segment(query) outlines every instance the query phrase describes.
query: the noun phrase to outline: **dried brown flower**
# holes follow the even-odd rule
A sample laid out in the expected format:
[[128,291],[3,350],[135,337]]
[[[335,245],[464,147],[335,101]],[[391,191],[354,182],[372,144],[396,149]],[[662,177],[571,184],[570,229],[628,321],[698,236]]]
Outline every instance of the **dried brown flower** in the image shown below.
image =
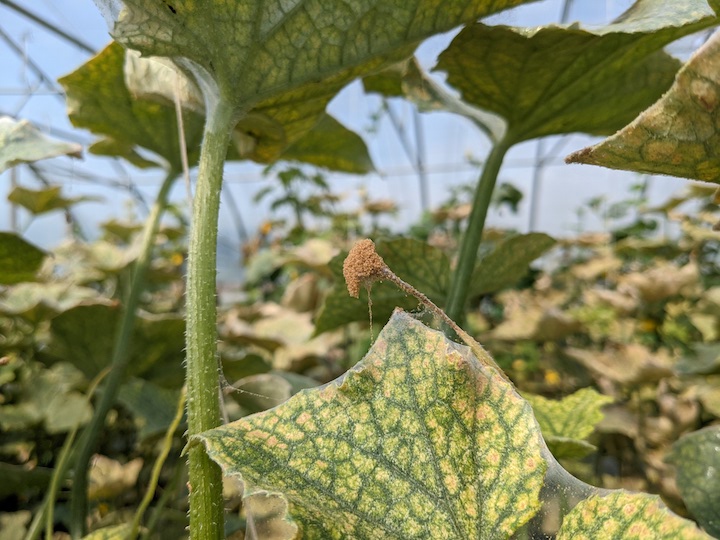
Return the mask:
[[375,280],[385,276],[387,270],[387,266],[383,259],[377,254],[373,241],[369,239],[362,239],[355,243],[345,260],[343,266],[343,273],[350,296],[358,299],[361,285],[369,285]]

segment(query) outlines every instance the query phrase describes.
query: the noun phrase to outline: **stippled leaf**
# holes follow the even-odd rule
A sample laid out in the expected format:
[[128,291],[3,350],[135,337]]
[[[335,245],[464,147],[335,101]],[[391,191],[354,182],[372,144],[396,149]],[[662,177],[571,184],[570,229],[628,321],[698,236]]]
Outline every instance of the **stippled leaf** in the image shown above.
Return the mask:
[[656,495],[634,494],[622,491],[617,491],[605,496],[595,495],[579,503],[564,519],[557,540],[595,540],[601,538],[631,540],[644,540],[650,538],[654,540],[707,540],[711,538],[698,529],[695,524],[672,513],[665,507]]
[[[425,293],[433,301],[442,304],[447,291],[450,272],[449,258],[439,249],[417,240],[404,238],[387,241],[379,241],[376,247],[378,253],[399,277]],[[330,266],[336,278],[336,285],[325,299],[316,321],[315,333],[319,334],[352,322],[369,320],[367,291],[361,290],[359,299],[352,298],[348,295],[342,274],[342,262],[347,254],[341,254],[331,261]],[[384,324],[396,307],[411,309],[417,306],[417,301],[389,283],[374,283],[370,294],[372,302],[373,323]]]
[[543,233],[530,233],[523,235],[517,235],[504,240],[491,252],[479,262],[474,271],[470,291],[470,296],[477,296],[497,291],[514,284],[524,276],[528,270],[530,263],[549,249],[555,244],[555,239]]
[[671,463],[677,467],[677,484],[684,502],[692,514],[706,531],[716,537],[720,537],[720,426],[714,425],[686,435],[673,444],[672,450],[667,459]]
[[216,102],[221,96],[242,118],[237,129],[244,134],[244,155],[250,150],[259,161],[274,161],[278,148],[296,141],[318,124],[329,102],[340,89],[353,79],[407,58],[423,39],[461,24],[533,0],[472,0],[458,4],[449,4],[434,0],[418,0],[375,3],[351,3],[308,0],[263,2],[255,0],[238,4],[220,1],[176,0],[161,3],[127,0],[112,32],[115,38],[127,47],[141,51],[144,56],[169,57],[187,73],[191,73],[209,101]]
[[720,134],[717,128],[720,115],[720,35],[716,34],[700,48],[680,71],[671,89],[660,100],[645,111],[628,126],[599,144],[577,151],[566,158],[567,162],[600,165],[606,167],[655,174],[665,174],[720,183]]
[[31,281],[35,280],[35,274],[39,270],[45,255],[43,251],[23,239],[14,233],[6,232],[0,232],[0,285],[10,285],[26,281]]
[[484,369],[468,348],[449,342],[440,332],[431,330],[403,312],[396,313],[377,339],[365,359],[339,379],[319,389],[302,391],[279,407],[204,433],[197,438],[227,473],[236,473],[257,488],[283,492],[290,502],[290,514],[303,530],[303,538],[507,538],[537,512],[546,463],[541,454],[543,445],[528,405],[496,371]]
[[593,431],[595,427],[603,418],[601,407],[613,401],[609,396],[605,396],[590,388],[584,388],[560,400],[550,400],[538,395],[523,394],[531,404],[536,418],[541,428],[543,436],[552,454],[558,459],[569,458],[575,459],[580,458],[595,450],[594,446],[584,441]]
[[126,0],[125,9],[115,23],[113,34],[118,41],[149,56],[162,56],[181,60],[187,69],[197,73],[202,69],[221,94],[231,99],[237,110],[246,112],[262,101],[285,100],[282,95],[299,91],[303,101],[315,101],[324,104],[346,83],[359,74],[364,74],[407,56],[418,43],[428,36],[451,29],[460,24],[523,3],[523,0],[475,0],[458,4],[443,3],[438,0],[422,0],[364,3],[325,2],[318,0],[301,0],[290,3],[251,1],[240,5],[219,1],[175,0],[171,2],[143,2],[139,0]]
[[41,160],[64,155],[75,157],[81,157],[82,147],[75,143],[69,143],[49,138],[36,129],[27,120],[17,121],[7,116],[0,116],[0,173],[11,167],[21,163],[30,163]]
[[616,22],[605,27],[585,30],[577,25],[565,27],[556,26],[522,29],[477,24],[466,27],[440,56],[437,69],[447,72],[449,83],[461,92],[464,100],[470,104],[498,114],[508,121],[507,139],[514,142],[555,134],[578,132],[609,134],[623,126],[658,98],[671,84],[680,63],[659,50],[673,40],[713,24],[714,13],[704,0],[677,2],[673,0],[640,0]]
[[65,209],[77,203],[82,202],[97,201],[102,199],[95,197],[84,196],[72,198],[66,198],[61,195],[61,186],[54,186],[39,190],[34,190],[16,186],[7,197],[9,201],[23,207],[33,214],[36,215],[60,209]]

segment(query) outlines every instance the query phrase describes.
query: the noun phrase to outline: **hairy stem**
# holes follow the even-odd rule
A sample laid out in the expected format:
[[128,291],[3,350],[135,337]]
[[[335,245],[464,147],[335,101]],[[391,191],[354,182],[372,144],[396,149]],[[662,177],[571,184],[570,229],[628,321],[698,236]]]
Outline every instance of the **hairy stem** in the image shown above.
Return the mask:
[[446,312],[451,320],[461,321],[472,276],[477,260],[477,255],[489,206],[499,171],[505,155],[511,144],[506,137],[494,145],[486,161],[473,198],[473,205],[466,230],[461,239],[460,248],[457,264],[452,276],[446,308]]
[[[200,158],[198,180],[194,199],[188,261],[187,290],[187,361],[186,370],[188,425],[188,435],[191,436],[218,426],[220,422],[219,383],[216,342],[217,338],[216,317],[216,266],[218,223],[223,166],[235,118],[232,109],[223,99],[207,106],[207,116]],[[188,451],[190,499],[190,538],[219,539],[224,538],[224,525],[221,472],[219,466],[210,460],[201,445],[196,445]]]
[[73,539],[84,536],[87,511],[87,494],[89,462],[94,452],[108,412],[115,402],[128,363],[132,332],[135,326],[136,312],[140,297],[145,285],[145,277],[151,262],[154,243],[162,214],[166,206],[170,189],[177,176],[177,171],[171,169],[164,180],[143,231],[141,252],[134,266],[129,290],[115,339],[111,364],[111,369],[90,423],[84,430],[78,444],[74,468],[75,472],[71,495],[71,532]]

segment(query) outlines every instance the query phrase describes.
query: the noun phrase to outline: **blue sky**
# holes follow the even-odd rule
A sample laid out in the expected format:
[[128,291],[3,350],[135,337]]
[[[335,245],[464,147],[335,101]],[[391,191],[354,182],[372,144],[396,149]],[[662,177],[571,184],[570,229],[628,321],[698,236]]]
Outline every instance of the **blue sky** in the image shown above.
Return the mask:
[[[91,54],[58,37],[0,3],[0,30],[23,49],[25,57],[36,64],[52,82],[48,85],[39,80],[22,57],[13,52],[4,39],[0,39],[0,114],[10,114],[30,120],[42,129],[87,145],[94,136],[70,126],[56,79],[79,67]],[[377,134],[368,134],[369,116],[380,108],[379,98],[364,95],[358,82],[347,87],[329,106],[330,112],[365,138],[379,173],[368,176],[331,175],[333,190],[353,196],[358,186],[364,185],[374,198],[391,198],[403,209],[393,224],[398,230],[419,217],[421,210],[417,178],[387,117],[381,120]],[[570,235],[576,222],[575,211],[587,199],[603,194],[611,200],[621,199],[637,176],[599,168],[563,165],[562,156],[593,141],[589,137],[574,136],[561,140],[554,138],[543,143],[546,149],[558,145],[557,155],[544,167],[538,230],[561,236]],[[142,172],[126,164],[85,154],[83,161],[60,158],[42,163],[44,168],[54,172],[49,179],[64,186],[65,196],[92,195],[103,197],[103,202],[78,205],[74,212],[88,235],[97,234],[97,224],[110,217],[145,216],[141,207],[133,206],[129,192],[110,188],[85,177],[132,183],[148,202],[152,200],[161,180],[162,172]],[[468,163],[469,154],[481,160],[489,148],[486,140],[469,122],[447,113],[422,114],[426,167],[429,173],[429,205],[436,206],[447,197],[449,186],[475,181],[479,172]],[[55,24],[97,51],[110,41],[106,23],[91,0],[13,0],[17,4]],[[507,156],[499,181],[510,181],[526,193],[519,215],[490,213],[488,224],[527,231],[529,195],[537,142],[515,146]],[[232,164],[227,167],[224,189],[231,192],[238,205],[246,226],[251,232],[269,215],[267,206],[254,204],[251,196],[269,181],[261,176],[261,167],[250,163]],[[546,0],[491,17],[491,23],[532,26],[559,21],[563,0]],[[64,217],[58,212],[34,219],[21,212],[18,220],[25,237],[47,248],[60,242],[67,233]],[[597,25],[607,22],[630,6],[630,0],[575,0],[569,19]],[[222,276],[230,280],[238,263],[239,247],[234,222],[225,204],[220,217]],[[436,57],[452,37],[453,33],[431,39],[420,47],[417,53],[424,67],[431,68]],[[651,198],[659,202],[686,184],[683,180],[660,177],[652,180]],[[10,188],[10,173],[0,174],[0,230],[9,230],[11,222],[6,196]],[[391,103],[400,120],[411,129],[414,118],[412,106],[398,100]],[[15,175],[19,184],[29,187],[39,186],[27,169],[19,167]],[[185,190],[179,182],[172,198],[184,204]],[[589,218],[585,223],[586,229],[601,230],[604,223]]]

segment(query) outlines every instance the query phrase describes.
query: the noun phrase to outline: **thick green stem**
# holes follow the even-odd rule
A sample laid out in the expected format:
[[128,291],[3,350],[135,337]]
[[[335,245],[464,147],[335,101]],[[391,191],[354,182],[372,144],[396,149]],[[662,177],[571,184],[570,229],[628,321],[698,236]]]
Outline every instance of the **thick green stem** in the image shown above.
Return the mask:
[[475,191],[472,210],[466,231],[462,236],[457,264],[452,276],[449,294],[445,311],[451,319],[459,322],[462,317],[472,276],[477,260],[477,255],[489,206],[499,171],[505,155],[510,146],[509,139],[505,138],[496,143],[493,147],[486,161],[478,184]]
[[145,277],[151,262],[154,243],[162,214],[166,206],[169,193],[174,181],[177,177],[177,171],[171,170],[164,180],[145,226],[143,233],[141,252],[133,270],[130,286],[123,313],[116,336],[111,363],[111,369],[90,423],[84,430],[78,444],[74,467],[74,476],[71,497],[71,532],[74,539],[84,536],[87,510],[87,494],[89,462],[94,452],[98,438],[103,428],[108,411],[114,404],[128,364],[132,333],[134,329],[139,298],[145,286]]
[[[219,381],[217,358],[216,297],[216,261],[219,211],[223,166],[235,117],[230,106],[223,99],[207,107],[207,116],[200,158],[198,179],[194,198],[188,261],[187,290],[187,357],[186,370],[188,425],[188,435],[191,436],[218,426],[220,422]],[[223,539],[224,525],[221,472],[219,466],[210,460],[200,444],[189,449],[190,525],[191,538],[204,539]]]

